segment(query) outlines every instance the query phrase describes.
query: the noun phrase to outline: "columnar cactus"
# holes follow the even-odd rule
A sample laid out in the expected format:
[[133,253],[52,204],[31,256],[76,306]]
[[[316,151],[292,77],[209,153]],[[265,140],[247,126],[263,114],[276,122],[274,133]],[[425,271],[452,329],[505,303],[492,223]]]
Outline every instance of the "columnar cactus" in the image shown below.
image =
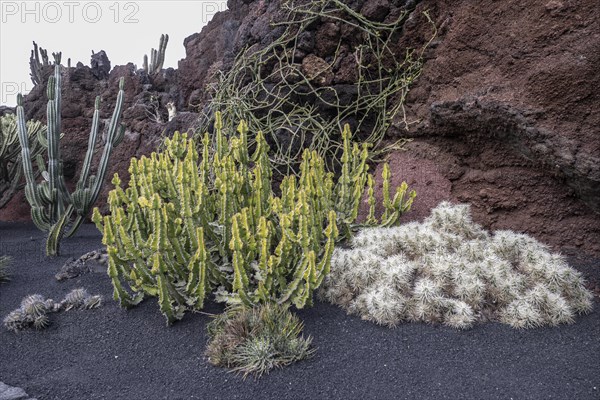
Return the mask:
[[[30,61],[30,76],[33,84],[35,85],[39,84],[43,82],[43,67],[50,65],[47,54],[47,50],[38,47],[37,43],[34,40],[33,44],[34,48],[31,52]],[[41,62],[40,59],[40,54],[41,56]]]
[[148,63],[148,56],[144,54],[143,68],[145,72],[152,76],[159,74],[162,69],[164,63],[164,59],[169,38],[168,34],[162,34],[160,39],[159,46],[158,50],[151,48],[151,54],[150,63]]
[[[18,138],[16,118],[15,114],[10,114],[0,117],[0,208],[4,207],[12,197],[14,193],[22,188],[22,169],[20,157],[20,147],[18,143]],[[43,150],[47,147],[46,131],[46,126],[38,121],[31,120],[27,122],[28,140],[31,144],[31,151],[32,157],[38,160]]]
[[105,144],[100,160],[97,175],[90,175],[91,162],[98,135],[100,97],[96,98],[94,115],[87,150],[79,180],[74,191],[71,195],[66,186],[62,169],[63,168],[59,145],[61,126],[61,66],[56,63],[54,76],[49,78],[47,90],[48,101],[47,108],[47,131],[48,165],[45,170],[42,163],[38,161],[38,168],[42,170],[44,180],[37,184],[32,165],[33,155],[23,109],[23,97],[19,94],[17,100],[17,122],[23,167],[26,180],[25,192],[26,197],[32,208],[31,212],[33,221],[40,230],[49,231],[46,249],[48,255],[57,255],[62,234],[69,236],[74,234],[96,201],[103,183],[112,150],[120,143],[124,135],[124,126],[119,124],[124,96],[124,79],[120,80],[116,106],[110,121]]
[[[116,187],[109,195],[110,215],[102,217],[96,208],[92,219],[102,232],[109,258],[108,273],[113,282],[115,299],[125,307],[136,305],[145,294],[159,297],[159,305],[169,324],[181,318],[187,309],[201,309],[208,294],[214,290],[218,301],[247,306],[272,303],[300,308],[312,304],[312,293],[321,284],[328,273],[335,242],[339,239],[338,224],[342,224],[347,232],[356,218],[355,208],[362,197],[366,180],[366,154],[345,155],[344,173],[336,186],[332,173],[326,172],[324,160],[315,152],[305,151],[299,179],[294,176],[285,177],[280,185],[281,195],[276,197],[272,189],[272,168],[268,155],[269,148],[262,133],[258,131],[254,154],[250,155],[248,149],[248,126],[242,120],[236,134],[228,138],[223,131],[221,116],[217,113],[213,140],[204,134],[201,161],[194,142],[184,134],[175,133],[172,139],[166,139],[164,152],[131,161],[129,187],[124,190],[117,174],[112,181]],[[399,212],[408,208],[406,202],[399,201]],[[347,150],[349,146],[350,134],[346,127]],[[124,288],[123,281],[127,283],[133,294]],[[339,202],[342,193],[346,202]],[[345,208],[336,213],[337,206]]]
[[[31,52],[30,59],[30,77],[34,85],[42,84],[44,80],[44,67],[48,67],[51,65],[49,61],[48,55],[46,50],[38,46],[34,40],[33,44],[34,48]],[[60,63],[62,52],[52,53],[55,63],[61,64]],[[41,55],[41,61],[39,60]]]

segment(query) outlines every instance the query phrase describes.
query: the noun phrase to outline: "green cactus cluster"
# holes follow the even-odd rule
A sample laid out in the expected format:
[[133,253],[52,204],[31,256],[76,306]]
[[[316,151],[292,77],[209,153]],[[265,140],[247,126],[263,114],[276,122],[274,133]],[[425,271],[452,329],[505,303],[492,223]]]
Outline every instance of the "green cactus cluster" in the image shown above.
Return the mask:
[[[336,184],[332,173],[326,172],[324,160],[314,151],[305,150],[299,178],[291,174],[281,181],[279,197],[272,190],[272,167],[268,155],[269,149],[262,132],[256,133],[256,145],[251,155],[248,144],[248,125],[241,121],[236,134],[225,135],[220,113],[216,113],[214,138],[204,135],[201,157],[197,151],[194,141],[179,133],[166,140],[164,151],[131,161],[129,187],[124,190],[117,174],[112,181],[116,187],[109,195],[110,214],[103,217],[96,208],[92,219],[103,233],[103,243],[107,246],[109,266],[108,273],[113,282],[115,299],[124,307],[136,305],[145,295],[158,296],[160,309],[170,323],[183,317],[185,311],[202,309],[207,295],[214,291],[218,301],[247,306],[272,303],[300,308],[312,304],[312,294],[329,272],[331,258],[336,241],[352,232],[366,183],[374,181],[367,172],[368,149],[350,145],[350,128],[344,130],[343,172]],[[409,207],[415,195],[403,185],[385,204],[386,216],[385,224],[392,224]],[[369,223],[377,223],[372,211]],[[132,292],[124,288],[124,281]]]
[[[0,208],[3,208],[10,200],[14,194],[23,187],[22,178],[22,169],[20,157],[21,149],[18,142],[17,123],[16,115],[12,114],[8,114],[0,117]],[[30,152],[33,159],[35,159],[38,165],[43,165],[43,161],[40,157],[43,150],[47,148],[47,130],[45,125],[38,121],[30,120],[26,124],[30,146]]]
[[37,160],[38,172],[41,172],[44,179],[38,183],[33,168],[32,163],[36,150],[31,141],[32,132],[25,122],[23,103],[23,96],[19,94],[17,100],[17,123],[23,169],[26,180],[25,193],[31,208],[32,219],[38,228],[49,233],[46,248],[47,255],[58,255],[60,241],[65,234],[69,236],[73,235],[88,214],[100,193],[112,151],[124,138],[124,126],[119,124],[124,98],[124,79],[120,81],[116,105],[111,118],[103,150],[96,175],[90,175],[92,160],[100,125],[100,97],[96,98],[95,107],[88,146],[79,180],[73,193],[68,192],[63,173],[63,161],[60,154],[61,122],[61,65],[56,63],[54,75],[49,78],[47,89],[47,137],[48,164],[46,169],[40,156]]

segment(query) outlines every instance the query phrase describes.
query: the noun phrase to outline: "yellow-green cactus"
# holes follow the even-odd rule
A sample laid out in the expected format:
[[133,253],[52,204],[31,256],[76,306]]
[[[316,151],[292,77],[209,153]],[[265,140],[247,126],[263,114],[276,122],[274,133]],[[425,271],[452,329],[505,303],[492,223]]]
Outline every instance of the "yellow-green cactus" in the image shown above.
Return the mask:
[[[373,179],[367,175],[367,148],[351,147],[349,127],[344,130],[345,147],[343,173],[335,185],[333,173],[326,172],[324,160],[315,152],[304,151],[300,177],[286,176],[280,185],[281,195],[276,197],[272,189],[272,168],[268,155],[269,148],[261,132],[256,135],[257,143],[251,157],[248,150],[248,125],[241,121],[236,135],[226,135],[217,112],[213,141],[206,133],[203,139],[202,156],[200,160],[193,140],[177,132],[165,142],[165,151],[131,161],[129,188],[123,189],[118,175],[112,180],[116,187],[109,196],[110,215],[103,216],[95,209],[93,220],[104,235],[104,244],[108,247],[109,273],[114,285],[114,296],[125,308],[137,304],[145,294],[159,297],[159,305],[169,323],[181,318],[185,310],[202,308],[207,295],[216,290],[216,299],[250,306],[261,303],[276,303],[287,306],[292,304],[299,308],[312,304],[312,294],[329,272],[331,258],[336,241],[340,239],[338,225],[343,225],[343,232],[350,232],[355,220],[366,182]],[[411,206],[400,197],[387,204],[387,222]],[[135,295],[131,295],[124,287],[124,282]]]

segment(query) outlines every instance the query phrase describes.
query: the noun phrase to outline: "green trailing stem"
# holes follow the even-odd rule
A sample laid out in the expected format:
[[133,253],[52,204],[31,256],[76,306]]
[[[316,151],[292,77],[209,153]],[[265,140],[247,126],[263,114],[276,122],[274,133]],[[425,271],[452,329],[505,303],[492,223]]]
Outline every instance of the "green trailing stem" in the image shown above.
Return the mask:
[[[382,147],[382,141],[391,124],[407,128],[416,121],[408,120],[404,107],[406,97],[412,84],[421,74],[423,53],[436,35],[434,22],[424,13],[431,26],[431,37],[422,47],[397,51],[398,39],[405,28],[404,23],[411,19],[415,4],[409,5],[400,13],[381,22],[372,21],[355,11],[341,0],[282,1],[280,17],[271,23],[282,33],[267,44],[250,46],[237,54],[232,67],[218,76],[218,82],[208,88],[211,100],[206,108],[202,108],[198,131],[201,134],[210,128],[214,112],[222,111],[226,126],[244,119],[257,130],[264,132],[273,151],[270,155],[273,166],[282,175],[296,173],[304,149],[316,150],[326,161],[330,171],[340,168],[341,141],[338,133],[345,123],[352,119],[354,132],[360,135],[362,141],[372,144],[370,161],[374,161],[389,148]],[[321,60],[320,73],[307,71],[298,55],[303,53],[300,33],[308,33],[314,24],[335,24],[343,34],[338,35],[337,45],[326,60]],[[330,79],[324,79],[327,75],[334,76],[340,64],[346,64],[348,55],[352,55],[352,81],[343,90]],[[403,139],[391,146],[396,148],[405,143]],[[355,32],[350,39],[345,32]],[[250,145],[254,144],[254,137],[250,135]]]
[[[366,181],[372,181],[365,161],[368,156],[367,147],[352,146],[349,126],[344,129],[345,150],[343,174],[336,182],[332,173],[326,171],[325,162],[315,151],[304,151],[299,177],[291,175],[282,179],[279,197],[272,190],[272,166],[268,156],[269,148],[262,132],[255,133],[256,143],[251,154],[248,143],[249,127],[243,120],[235,133],[224,130],[220,113],[216,113],[215,131],[212,139],[205,133],[200,155],[193,140],[177,132],[166,141],[162,152],[130,161],[128,188],[122,188],[118,174],[113,179],[114,188],[108,198],[110,214],[103,216],[95,208],[93,220],[103,235],[109,258],[109,276],[113,282],[115,299],[124,307],[134,306],[146,295],[158,297],[160,309],[169,323],[183,317],[185,311],[202,309],[206,297],[213,292],[217,300],[248,307],[260,304],[294,305],[299,308],[311,305],[313,291],[320,286],[328,273],[335,243],[357,227],[356,212],[364,194]],[[391,201],[386,207],[390,224],[409,208],[414,196],[413,191],[409,196]],[[371,224],[379,223],[373,216]]]
[[25,192],[26,197],[32,208],[32,219],[38,228],[49,232],[47,243],[47,255],[57,255],[63,235],[72,236],[86,217],[97,199],[103,184],[112,150],[121,142],[124,136],[124,126],[119,124],[124,98],[124,79],[120,80],[116,104],[109,125],[105,144],[100,159],[96,175],[90,175],[91,164],[99,130],[99,113],[100,99],[96,98],[93,120],[82,170],[74,192],[70,193],[66,186],[63,171],[63,161],[60,153],[61,123],[61,66],[56,63],[54,76],[49,77],[47,92],[48,101],[47,108],[47,138],[48,160],[46,169],[38,160],[38,169],[44,171],[44,181],[37,183],[32,164],[33,154],[31,150],[28,129],[25,123],[22,94],[18,96],[17,115],[17,122],[23,169],[26,180]]

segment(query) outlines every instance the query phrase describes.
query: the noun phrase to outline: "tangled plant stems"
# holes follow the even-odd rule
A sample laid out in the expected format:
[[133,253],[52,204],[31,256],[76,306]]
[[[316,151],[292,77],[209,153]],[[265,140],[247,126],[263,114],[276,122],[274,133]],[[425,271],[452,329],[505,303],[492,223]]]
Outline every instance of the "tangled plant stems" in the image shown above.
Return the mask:
[[394,326],[403,321],[437,322],[459,329],[470,328],[477,321],[496,320],[516,328],[526,328],[573,323],[575,315],[589,312],[592,308],[592,295],[585,287],[581,274],[568,266],[563,256],[550,253],[546,247],[527,235],[506,231],[497,231],[491,235],[471,220],[469,206],[441,203],[423,223],[412,223],[392,228],[366,228],[352,239],[352,249],[336,249],[332,258],[331,273],[326,280],[320,293],[322,297],[352,313],[379,324]]
[[245,376],[252,374],[258,377],[276,367],[282,367],[310,357],[315,353],[311,346],[312,339],[302,337],[303,324],[298,317],[291,313],[288,308],[273,304],[265,304],[250,309],[238,307],[229,309],[224,313],[216,317],[207,327],[209,338],[206,353],[211,364],[218,366],[230,368],[235,372],[240,373]]
[[[393,48],[400,36],[404,23],[412,10],[405,10],[390,24],[371,21],[339,0],[285,1],[282,6],[288,15],[282,21],[274,24],[285,32],[263,48],[252,46],[240,52],[232,66],[211,89],[211,98],[198,131],[208,131],[214,112],[223,110],[224,124],[230,126],[245,119],[253,130],[264,132],[273,151],[270,156],[274,168],[281,174],[289,174],[301,161],[303,148],[314,150],[327,161],[330,171],[338,166],[342,143],[335,132],[340,132],[345,122],[354,121],[353,129],[360,134],[361,140],[372,145],[378,154],[378,147],[393,119],[400,113],[406,127],[410,124],[404,112],[404,103],[411,84],[421,73],[423,53],[436,34],[435,26],[429,17],[425,14],[433,29],[432,37],[421,49],[401,51]],[[351,41],[341,35],[332,59],[310,74],[298,59],[301,33],[308,33],[310,25],[326,22],[337,24],[340,32],[348,31],[355,32]],[[353,59],[355,78],[352,84],[337,87],[322,76],[329,74],[349,57]],[[250,137],[250,145],[254,144],[254,137]]]

